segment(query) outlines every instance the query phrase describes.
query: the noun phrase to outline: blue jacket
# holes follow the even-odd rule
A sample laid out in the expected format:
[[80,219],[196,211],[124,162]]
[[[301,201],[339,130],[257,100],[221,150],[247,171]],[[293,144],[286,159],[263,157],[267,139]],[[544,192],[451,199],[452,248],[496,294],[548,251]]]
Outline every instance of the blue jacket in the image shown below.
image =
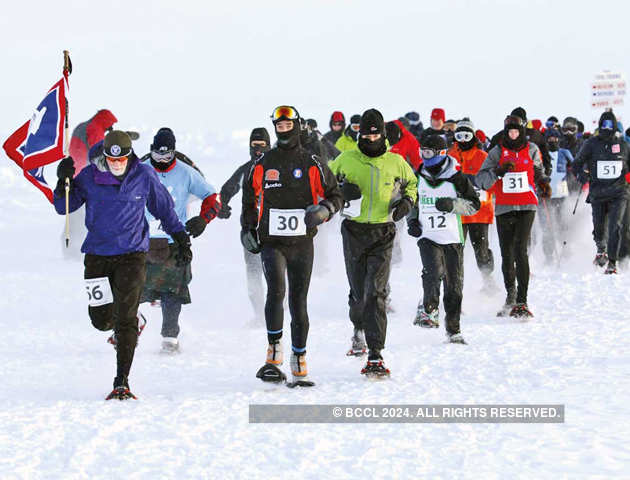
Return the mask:
[[[176,160],[172,166],[168,171],[163,171],[155,170],[149,160],[141,163],[154,169],[160,181],[165,187],[174,201],[176,214],[182,224],[188,220],[187,210],[190,194],[202,200],[213,194],[217,193],[215,188],[204,179],[200,173],[193,168],[183,162]],[[150,238],[167,238],[169,243],[173,243],[172,238],[164,232],[160,222],[147,210],[146,214],[150,227]]]
[[[149,165],[140,164],[135,154],[129,161],[128,171],[122,182],[115,178],[107,169],[102,156],[97,163],[86,166],[73,181],[69,194],[69,212],[75,211],[85,203],[86,207],[85,223],[88,233],[81,249],[83,253],[105,256],[117,255],[148,250],[149,244],[149,226],[145,216],[145,206],[155,218],[161,219],[164,230],[170,234],[183,231],[184,227],[177,217],[171,195],[160,182],[153,168]],[[65,191],[60,195],[54,194],[54,205],[58,214],[65,214]]]

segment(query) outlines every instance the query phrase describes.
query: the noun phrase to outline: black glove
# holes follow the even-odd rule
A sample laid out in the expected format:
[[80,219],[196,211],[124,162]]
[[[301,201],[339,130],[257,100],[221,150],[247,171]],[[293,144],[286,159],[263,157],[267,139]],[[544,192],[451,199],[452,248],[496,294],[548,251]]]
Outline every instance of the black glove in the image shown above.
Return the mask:
[[310,205],[306,210],[304,219],[307,229],[313,228],[321,224],[327,220],[333,213],[327,201],[323,200],[317,205]]
[[355,200],[361,198],[361,191],[359,187],[355,184],[345,181],[340,185],[340,186],[344,201],[350,201]]
[[585,185],[585,184],[590,182],[590,173],[584,172],[580,172],[576,177],[576,178],[581,185]]
[[393,212],[392,216],[395,223],[407,215],[411,210],[413,206],[413,203],[410,198],[405,196],[398,200],[392,205]]
[[226,203],[222,203],[221,207],[217,214],[217,217],[223,219],[228,219],[231,215],[231,207]]
[[418,219],[412,219],[407,221],[408,230],[408,234],[413,237],[418,238],[422,236],[422,228]]
[[498,165],[495,169],[495,174],[499,177],[503,177],[508,171],[512,171],[515,167],[515,163],[511,161],[507,161],[501,165]]
[[65,178],[73,179],[75,172],[74,161],[72,157],[68,156],[60,161],[57,168],[57,175],[59,179],[65,182]]
[[207,225],[207,223],[203,217],[199,216],[195,216],[188,220],[185,225],[186,231],[194,238],[199,237],[204,231]]
[[178,248],[178,252],[175,256],[177,266],[182,267],[187,265],[191,263],[193,256],[191,248],[191,244],[190,239],[188,235],[185,231],[181,231],[171,235],[173,239],[177,244]]
[[453,208],[453,199],[448,197],[439,197],[435,202],[435,208],[439,211],[448,213],[452,212]]
[[255,230],[241,230],[241,242],[245,249],[251,253],[256,254],[260,253],[261,247],[260,243],[258,242],[257,233]]

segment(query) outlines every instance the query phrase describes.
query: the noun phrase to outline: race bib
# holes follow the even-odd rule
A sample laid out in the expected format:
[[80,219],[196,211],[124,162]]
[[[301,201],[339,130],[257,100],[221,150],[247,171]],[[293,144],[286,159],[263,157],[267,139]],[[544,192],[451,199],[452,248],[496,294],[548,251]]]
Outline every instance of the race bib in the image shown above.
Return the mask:
[[101,278],[85,279],[85,285],[88,298],[88,303],[90,307],[96,307],[108,304],[113,303],[113,295],[108,277],[99,277]]
[[622,161],[618,160],[619,161],[597,161],[597,179],[615,179],[620,177],[623,169],[622,165]]
[[342,215],[350,218],[354,218],[360,216],[361,212],[361,205],[363,197],[362,196],[358,199],[352,200],[348,202],[345,202],[343,210]]
[[503,193],[512,194],[524,193],[530,190],[528,179],[527,172],[523,171],[524,172],[509,172],[504,175],[503,180]]
[[447,220],[447,214],[443,212],[438,212],[434,213],[429,213],[423,214],[422,223],[423,230],[430,232],[440,231],[444,230],[448,227]]
[[304,209],[269,209],[269,234],[273,236],[299,236],[306,235],[306,226],[304,221],[305,211]]

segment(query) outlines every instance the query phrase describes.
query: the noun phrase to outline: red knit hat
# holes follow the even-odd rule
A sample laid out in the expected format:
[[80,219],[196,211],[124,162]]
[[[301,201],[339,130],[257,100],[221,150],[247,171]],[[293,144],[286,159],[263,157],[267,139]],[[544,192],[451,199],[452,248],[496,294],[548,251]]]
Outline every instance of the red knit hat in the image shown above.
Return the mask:
[[342,112],[340,111],[334,111],[331,118],[331,122],[344,122],[345,124],[345,118]]
[[445,121],[445,113],[443,109],[439,108],[434,108],[432,111],[431,115],[431,119]]

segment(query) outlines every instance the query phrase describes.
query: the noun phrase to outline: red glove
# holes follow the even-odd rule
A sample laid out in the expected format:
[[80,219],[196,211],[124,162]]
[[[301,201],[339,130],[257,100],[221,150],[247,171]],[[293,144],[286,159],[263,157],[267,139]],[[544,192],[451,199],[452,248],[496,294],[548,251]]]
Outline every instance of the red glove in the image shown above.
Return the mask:
[[629,172],[625,175],[625,179],[628,184],[630,184],[630,172]]
[[221,204],[219,195],[215,193],[205,198],[202,203],[201,207],[200,216],[208,223],[216,217],[218,213],[221,208]]

